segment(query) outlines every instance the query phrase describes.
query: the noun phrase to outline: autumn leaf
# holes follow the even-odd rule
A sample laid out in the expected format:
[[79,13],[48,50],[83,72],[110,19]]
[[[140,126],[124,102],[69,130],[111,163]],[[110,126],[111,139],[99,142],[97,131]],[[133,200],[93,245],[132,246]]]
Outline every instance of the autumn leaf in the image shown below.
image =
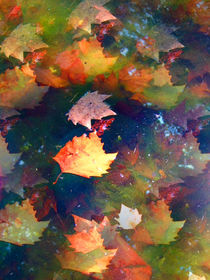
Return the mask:
[[111,69],[117,60],[118,57],[116,57],[106,56],[103,52],[103,48],[102,48],[100,43],[95,39],[90,39],[88,40],[84,39],[78,42],[78,46],[80,51],[79,56],[84,66],[84,71],[86,75],[90,78],[90,77],[94,77],[97,75],[111,72]]
[[52,73],[53,72],[49,69],[44,69],[37,67],[34,71],[36,75],[36,80],[37,82],[42,84],[43,85],[50,86],[56,88],[63,88],[69,85],[69,84],[68,80],[62,78]]
[[[79,253],[74,251],[66,250],[66,249],[59,254],[56,255],[60,261],[63,268],[71,269],[79,271],[83,273],[88,274],[92,272],[94,277],[98,279],[123,280],[129,279],[134,280],[149,280],[151,275],[151,269],[137,253],[127,243],[116,231],[116,226],[112,226],[106,216],[101,223],[97,224],[94,220],[90,221],[75,215],[73,215],[75,222],[75,226],[74,230],[76,231],[75,238],[78,233],[87,233],[86,238],[90,232],[91,233],[97,231],[103,240],[103,245],[104,247],[103,252],[101,247],[85,254]],[[77,245],[75,241],[75,246],[83,248],[85,246],[80,241]],[[107,257],[104,257],[104,252]],[[85,243],[86,239],[82,242]],[[81,235],[77,236],[81,238]],[[100,238],[99,245],[101,240]]]
[[136,100],[142,103],[150,103],[154,106],[161,109],[168,109],[168,110],[176,106],[179,101],[179,97],[181,96],[185,86],[172,86],[168,84],[165,84],[165,85],[161,87],[157,86],[153,86],[145,88],[142,94],[135,93],[131,98],[131,99]]
[[68,20],[68,27],[76,29],[79,28],[91,33],[91,24],[99,24],[106,21],[112,20],[116,20],[116,17],[115,17],[106,9],[102,6],[104,5],[110,1],[110,0],[86,0],[82,2],[73,10],[73,11],[70,15],[69,19]]
[[182,178],[188,176],[195,176],[202,172],[205,167],[210,159],[210,158],[209,154],[202,153],[199,148],[199,144],[196,139],[192,134],[193,133],[187,133],[185,137],[185,141],[181,156],[179,160],[176,165],[174,165],[173,169],[170,171],[176,176],[178,176]]
[[89,92],[87,93],[81,98],[79,100],[70,110],[68,114],[68,120],[71,120],[74,124],[75,125],[78,123],[87,127],[91,130],[91,119],[95,119],[100,120],[104,117],[111,115],[116,115],[116,113],[109,109],[109,106],[105,103],[103,101],[111,96],[112,95],[104,95],[100,94],[99,95],[97,91],[93,92]]
[[140,214],[139,213],[137,209],[132,209],[128,207],[123,204],[121,204],[121,210],[119,214],[119,218],[115,218],[115,220],[119,222],[119,227],[121,227],[124,229],[134,229],[141,221],[141,219],[142,215]]
[[49,214],[50,210],[53,209],[56,214],[57,212],[57,205],[55,197],[53,190],[49,189],[48,186],[41,186],[40,188],[36,187],[29,189],[27,189],[27,196],[30,196],[29,200],[31,205],[33,205],[34,209],[35,211],[36,209],[36,215],[35,215],[38,220],[39,221]]
[[133,93],[142,93],[144,89],[148,86],[149,83],[152,79],[151,69],[137,69],[134,65],[130,64],[132,65],[128,65],[121,69],[119,73],[119,83],[124,86],[125,90],[129,91]]
[[138,228],[139,227],[136,228],[135,237],[138,241],[138,234],[140,237],[142,230],[142,227],[143,227],[145,228],[149,234],[154,244],[168,244],[176,239],[178,233],[183,226],[185,222],[186,221],[173,221],[173,220],[170,216],[171,212],[168,205],[166,205],[164,201],[160,200],[155,204],[154,202],[150,202],[149,209],[150,210],[149,214],[142,223],[142,226]]
[[4,52],[7,57],[12,56],[18,59],[23,62],[24,60],[24,52],[32,52],[38,49],[45,48],[49,46],[43,42],[39,36],[36,31],[36,27],[34,27],[30,24],[19,24],[3,42],[1,46],[1,52]]
[[0,156],[1,154],[0,163],[0,177],[3,176],[4,176],[9,173],[10,173],[15,164],[18,160],[20,158],[20,154],[10,154],[7,148],[7,144],[2,136],[0,136]]
[[65,235],[72,245],[68,247],[75,249],[76,250],[72,251],[66,249],[60,254],[55,255],[59,260],[63,268],[68,269],[79,271],[85,274],[95,273],[99,273],[99,275],[105,270],[116,253],[116,249],[107,250],[103,245],[103,239],[101,238],[101,234],[97,229],[97,223],[86,220],[74,215],[75,222],[76,226],[75,229],[76,233],[72,235]]
[[11,205],[7,204],[5,208],[0,211],[0,240],[6,242],[12,243],[20,246],[24,244],[34,244],[34,242],[38,241],[44,229],[48,226],[49,222],[47,221],[38,222],[35,217],[35,212],[27,199],[21,203],[23,204],[19,206],[18,202]]
[[161,65],[154,71],[153,76],[153,84],[156,86],[161,86],[159,87],[166,85],[166,84],[171,85],[172,85],[171,78],[169,71],[164,65]]
[[9,173],[5,179],[4,177],[3,183],[3,187],[6,192],[12,192],[24,197],[24,188],[30,188],[37,184],[45,183],[47,182],[36,169],[31,167],[32,166],[28,166],[24,168],[22,166],[18,166],[10,175]]
[[189,275],[189,276],[188,280],[206,280],[206,277],[204,276],[199,276],[194,274],[190,272]]
[[80,137],[75,136],[72,141],[67,142],[66,144],[53,159],[59,163],[62,173],[70,173],[89,178],[92,176],[100,177],[104,174],[108,173],[107,169],[109,169],[110,165],[116,157],[117,153],[106,154],[103,149],[103,143],[101,143],[101,139],[94,133],[90,133],[88,137],[84,134]]
[[5,107],[21,109],[26,108],[32,108],[36,105],[38,105],[43,96],[47,91],[49,87],[38,86],[35,80],[35,76],[31,76],[30,72],[25,72],[24,67],[22,70],[17,67],[13,69],[9,69],[4,73],[0,74],[0,105]]
[[97,249],[103,246],[103,240],[97,230],[95,226],[94,228],[90,228],[87,232],[87,230],[84,230],[80,232],[73,235],[66,235],[67,238],[71,244],[70,248],[72,248],[77,252],[79,252],[85,254]]
[[85,73],[85,68],[80,58],[79,57],[79,51],[77,50],[72,50],[70,51],[68,50],[65,51],[57,55],[55,63],[60,66],[61,72],[61,77],[65,79],[65,78],[69,79],[72,84],[84,84],[86,81],[87,76]]

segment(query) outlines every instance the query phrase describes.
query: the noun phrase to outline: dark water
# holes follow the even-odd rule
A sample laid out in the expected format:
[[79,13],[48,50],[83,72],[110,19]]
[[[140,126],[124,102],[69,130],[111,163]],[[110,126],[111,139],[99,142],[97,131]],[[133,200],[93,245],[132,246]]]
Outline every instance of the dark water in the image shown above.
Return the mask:
[[[3,0],[0,4],[0,38],[2,47],[7,38],[13,38],[6,47],[7,51],[14,43],[16,50],[7,52],[3,47],[0,56],[0,125],[2,141],[8,143],[7,151],[10,155],[21,154],[9,167],[4,163],[9,160],[7,152],[0,145],[0,194],[1,212],[7,206],[28,200],[34,208],[37,221],[50,221],[34,244],[20,243],[15,233],[9,242],[5,238],[4,231],[12,226],[16,233],[24,221],[17,210],[14,223],[12,210],[8,216],[0,214],[1,280],[43,280],[98,279],[147,280],[151,279],[172,280],[190,280],[209,279],[209,229],[208,225],[209,195],[209,154],[210,150],[209,101],[210,74],[209,69],[209,2],[196,0],[146,1],[88,1],[91,8],[77,12],[80,19],[87,13],[85,20],[92,24],[88,33],[87,25],[69,27],[68,20],[82,1],[20,0],[9,3]],[[137,208],[143,220],[131,229],[116,227],[117,236],[121,239],[116,242],[114,232],[108,230],[100,236],[104,241],[105,250],[118,249],[118,256],[109,261],[105,270],[87,272],[83,266],[88,267],[91,256],[74,255],[78,269],[66,268],[57,256],[70,248],[65,235],[75,235],[73,214],[100,224],[106,215],[113,225],[119,225],[116,220],[122,204],[133,209]],[[76,136],[89,135],[94,131],[104,144],[103,148],[106,153],[119,153],[107,173],[87,178],[78,174],[62,173],[55,184],[56,178],[61,171],[59,165],[53,158],[65,144]],[[104,122],[92,118],[92,130],[68,120],[66,114],[84,94],[96,90],[101,94],[110,94],[106,102],[117,115],[104,117]],[[49,47],[36,47],[31,35],[32,29],[24,30],[22,38],[10,33],[21,24],[35,26],[38,37]],[[115,18],[98,23],[91,11],[96,11],[95,5],[106,8]],[[23,70],[23,65],[28,65],[33,73],[32,77]],[[45,85],[43,97],[35,97]],[[25,227],[32,231],[29,218]],[[23,52],[23,60],[17,55]],[[32,95],[27,97],[32,86]],[[78,244],[83,244],[84,240],[78,240]],[[63,52],[70,53],[62,58]],[[96,257],[92,264],[98,263]],[[139,265],[140,260],[146,263]]]

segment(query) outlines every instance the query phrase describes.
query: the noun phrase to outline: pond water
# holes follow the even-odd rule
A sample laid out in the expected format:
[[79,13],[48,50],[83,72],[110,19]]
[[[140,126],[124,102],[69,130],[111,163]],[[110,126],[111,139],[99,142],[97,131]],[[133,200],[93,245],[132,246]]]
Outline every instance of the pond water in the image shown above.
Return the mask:
[[210,76],[209,35],[209,2],[197,0],[118,0],[72,0],[0,0],[0,7],[0,232],[0,263],[2,280],[73,280],[90,279],[119,280],[210,280],[209,271],[209,175],[210,130],[209,119]]

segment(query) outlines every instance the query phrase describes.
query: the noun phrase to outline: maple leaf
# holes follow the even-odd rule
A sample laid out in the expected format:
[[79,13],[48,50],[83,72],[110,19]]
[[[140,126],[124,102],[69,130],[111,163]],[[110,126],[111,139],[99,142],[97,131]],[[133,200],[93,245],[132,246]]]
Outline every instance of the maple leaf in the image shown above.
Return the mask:
[[18,160],[20,158],[20,154],[10,154],[7,148],[7,144],[2,136],[0,136],[0,156],[1,154],[0,163],[0,177],[3,176],[4,176],[9,173],[10,173],[15,164]]
[[104,117],[111,115],[116,115],[116,113],[109,109],[109,106],[105,103],[103,101],[111,96],[112,95],[106,95],[98,94],[98,90],[94,92],[89,92],[87,93],[81,98],[79,100],[70,110],[68,114],[68,120],[71,120],[74,124],[75,125],[78,123],[91,129],[91,119],[95,119],[100,120]]
[[71,244],[70,248],[74,248],[76,251],[65,250],[60,254],[55,256],[59,259],[63,268],[68,269],[79,271],[86,274],[97,273],[101,274],[105,270],[116,253],[116,249],[107,250],[103,245],[103,239],[101,238],[101,234],[97,229],[97,223],[86,220],[79,217],[73,214],[75,221],[76,227],[74,228],[77,234],[69,235],[65,235]]
[[181,103],[172,110],[169,110],[171,111],[165,113],[164,118],[168,123],[171,123],[187,129],[187,124],[188,120],[198,119],[198,118],[208,114],[208,113],[203,105],[199,105],[199,104],[194,108],[190,110],[187,110],[186,105],[186,101],[184,101]]
[[36,75],[36,81],[44,85],[50,86],[56,88],[63,88],[69,85],[69,83],[67,80],[53,74],[50,69],[44,69],[37,67],[34,71]]
[[84,71],[85,71],[84,65],[83,64],[81,60],[78,56],[79,55],[79,51],[77,50],[73,50],[69,51],[67,50],[57,55],[56,64],[58,64],[60,67],[62,73],[61,74],[62,77],[64,78],[68,78],[72,84],[84,84],[86,81],[87,76]]
[[184,144],[182,151],[181,156],[179,160],[175,166],[171,169],[171,171],[174,175],[178,175],[179,177],[183,178],[187,176],[195,176],[202,172],[206,165],[210,159],[210,158],[209,154],[205,154],[200,152],[199,148],[199,144],[196,139],[192,134],[193,133],[187,133],[184,139],[182,140],[185,140],[183,146]]
[[206,278],[207,277],[203,276],[204,277],[196,275],[190,272],[189,275],[189,276],[188,280],[206,280]]
[[80,252],[84,254],[85,254],[103,246],[103,240],[97,230],[95,226],[94,228],[90,228],[87,232],[87,230],[84,230],[80,232],[73,235],[66,235],[67,238],[71,244],[71,248],[75,249],[76,252]]
[[19,24],[3,42],[1,46],[1,51],[4,52],[7,57],[12,56],[22,61],[23,63],[24,59],[24,52],[32,52],[35,50],[48,47],[48,45],[43,42],[42,41],[40,37],[36,33],[36,27],[34,27],[30,24]]
[[24,192],[23,188],[30,188],[35,185],[38,184],[45,183],[47,182],[41,175],[37,170],[29,166],[28,166],[24,168],[19,167],[14,170],[10,175],[9,173],[5,179],[4,177],[3,183],[3,187],[6,192],[12,192],[17,194],[21,196],[22,197],[24,196]]
[[82,40],[78,42],[79,49],[80,51],[79,56],[84,66],[84,73],[90,77],[94,77],[97,75],[106,73],[110,72],[111,68],[115,63],[117,61],[118,57],[109,57],[104,55],[103,50],[100,43],[95,39],[89,39],[89,42],[85,39]]
[[141,93],[148,85],[152,78],[151,70],[149,69],[137,69],[133,64],[125,66],[123,69],[120,70],[119,75],[119,83],[123,85],[126,90],[135,93]]
[[62,173],[70,173],[82,176],[88,178],[95,176],[100,177],[104,174],[108,173],[107,171],[118,153],[106,154],[103,149],[103,143],[101,143],[101,139],[94,133],[90,133],[88,138],[84,133],[81,137],[75,136],[72,141],[67,142],[66,144],[53,159],[59,163]]
[[116,20],[116,17],[115,17],[106,9],[102,6],[104,5],[110,1],[110,0],[86,0],[82,2],[74,9],[69,18],[68,23],[69,28],[73,27],[75,29],[79,28],[91,33],[91,24],[99,24],[106,21],[112,20]]
[[54,192],[46,186],[38,188],[36,187],[26,190],[29,191],[26,193],[30,195],[30,202],[33,206],[36,211],[36,218],[40,221],[43,217],[47,216],[51,208],[52,209],[57,213],[57,207],[56,200],[54,194]]
[[159,87],[166,85],[166,84],[171,85],[172,85],[170,73],[169,75],[169,69],[168,71],[164,65],[161,65],[154,71],[153,76],[153,84],[156,86],[161,86]]
[[[127,243],[116,231],[116,226],[111,226],[107,217],[105,217],[100,224],[96,223],[94,220],[90,221],[75,215],[73,215],[75,222],[75,229],[76,233],[75,235],[83,232],[90,233],[92,228],[93,232],[97,230],[103,240],[104,247],[103,252],[101,247],[85,254],[65,250],[58,255],[56,255],[61,262],[63,268],[76,270],[86,274],[94,273],[93,276],[99,279],[122,280],[126,280],[129,274],[129,279],[134,280],[149,280],[151,275],[151,269]],[[135,271],[138,271],[139,278],[132,277],[135,273]],[[102,256],[106,251],[107,258]],[[82,248],[84,245],[80,243]],[[74,244],[78,247],[78,244]]]
[[177,104],[185,86],[172,86],[168,84],[165,84],[165,85],[161,87],[157,86],[153,86],[145,88],[142,94],[135,93],[131,98],[131,99],[136,100],[142,103],[151,103],[152,105],[162,109],[169,109],[173,107]]
[[138,51],[144,56],[147,56],[159,61],[159,52],[167,52],[174,49],[179,48],[183,48],[184,46],[179,42],[175,36],[171,34],[176,29],[172,28],[168,28],[167,26],[163,25],[155,26],[151,28],[146,30],[145,35],[143,38],[138,41],[136,46]]
[[140,214],[139,213],[137,209],[132,209],[128,207],[123,204],[121,204],[121,210],[119,214],[119,218],[115,218],[115,220],[119,222],[119,226],[123,228],[124,229],[134,229],[141,221],[141,219],[142,215]]
[[173,241],[175,241],[177,234],[183,226],[185,222],[186,221],[173,221],[171,217],[170,218],[171,211],[169,210],[169,206],[165,204],[165,202],[161,200],[160,200],[155,204],[154,202],[150,203],[149,208],[150,206],[150,212],[149,216],[147,216],[145,221],[143,221],[142,226],[138,230],[138,226],[136,229],[137,232],[135,232],[135,238],[138,238],[138,235],[141,235],[142,229],[143,226],[146,229],[150,236],[152,241],[156,244],[168,244]]
[[13,108],[5,107],[0,107],[0,119],[5,119],[11,116],[19,115],[20,113],[14,109]]
[[49,87],[38,86],[35,81],[35,76],[32,76],[28,71],[27,73],[17,67],[13,69],[9,69],[4,73],[0,75],[0,105],[5,107],[21,109],[26,108],[32,108],[39,103],[43,96],[47,91]]
[[24,244],[34,244],[34,242],[38,241],[42,233],[49,223],[49,221],[38,222],[35,217],[35,212],[27,199],[21,203],[23,204],[19,206],[18,202],[11,205],[9,203],[4,209],[0,210],[0,240],[3,241],[15,244],[20,246]]

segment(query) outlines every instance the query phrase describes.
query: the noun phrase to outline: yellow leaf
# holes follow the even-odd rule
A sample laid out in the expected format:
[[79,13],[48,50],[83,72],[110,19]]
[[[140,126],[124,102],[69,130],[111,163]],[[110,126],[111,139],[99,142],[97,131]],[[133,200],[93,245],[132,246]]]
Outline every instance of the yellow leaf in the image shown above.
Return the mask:
[[35,212],[32,205],[30,205],[29,200],[22,201],[22,205],[19,205],[18,202],[11,205],[9,203],[6,207],[0,211],[0,240],[3,241],[15,244],[20,246],[24,244],[34,244],[34,242],[38,241],[41,236],[43,231],[48,225],[49,221],[44,221],[38,222],[35,216]]
[[189,274],[189,278],[187,279],[192,280],[206,280],[206,277],[204,276],[202,277],[194,274],[190,272]]
[[89,76],[94,76],[101,74],[108,73],[106,72],[111,72],[111,68],[115,63],[118,57],[108,57],[104,55],[103,50],[100,43],[95,39],[92,39],[88,41],[84,39],[78,42],[78,43],[80,50],[80,58],[84,65],[85,70],[83,71]]
[[156,86],[160,86],[160,87],[165,85],[166,84],[172,85],[171,81],[171,77],[169,73],[169,70],[166,69],[164,65],[160,65],[162,66],[159,66],[157,70],[154,72],[153,77],[153,84]]
[[58,162],[60,166],[62,173],[70,173],[82,176],[88,178],[92,176],[100,177],[104,174],[108,173],[107,171],[118,153],[106,154],[103,149],[103,143],[101,143],[101,139],[94,133],[90,133],[88,138],[84,133],[81,137],[75,136],[72,141],[67,142],[66,144],[53,159]]

